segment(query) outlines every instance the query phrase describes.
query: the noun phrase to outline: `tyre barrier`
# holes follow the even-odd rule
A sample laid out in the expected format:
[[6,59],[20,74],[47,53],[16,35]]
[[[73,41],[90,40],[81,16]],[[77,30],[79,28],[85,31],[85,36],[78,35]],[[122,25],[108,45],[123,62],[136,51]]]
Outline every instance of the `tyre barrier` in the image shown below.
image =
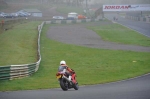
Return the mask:
[[16,65],[4,66],[0,66],[0,80],[11,80],[21,78],[30,76],[38,70],[41,60],[40,49],[40,36],[42,28],[44,24],[44,22],[42,22],[42,24],[38,26],[38,61],[34,63],[28,64]]

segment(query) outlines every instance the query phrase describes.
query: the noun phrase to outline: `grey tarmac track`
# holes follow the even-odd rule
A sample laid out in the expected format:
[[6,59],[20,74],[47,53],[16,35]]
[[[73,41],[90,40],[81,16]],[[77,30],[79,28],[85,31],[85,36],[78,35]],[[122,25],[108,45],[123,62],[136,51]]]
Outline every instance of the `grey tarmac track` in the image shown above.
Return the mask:
[[105,14],[105,17],[108,18],[108,19],[113,21],[113,18],[114,16],[118,18],[117,22],[116,20],[115,22],[116,22],[127,27],[136,31],[148,37],[150,37],[150,23],[148,23],[141,21],[137,21],[126,19],[125,18],[120,16],[120,15],[113,13],[115,14]]
[[57,40],[57,41],[69,44],[74,44],[76,45],[89,47],[94,48],[106,49],[119,50],[138,51],[136,52],[150,52],[150,47],[146,47],[133,45],[122,44],[111,42],[105,41],[104,42],[98,34],[93,31],[86,28],[86,26],[100,25],[107,24],[113,24],[110,20],[110,22],[103,21],[105,22],[94,23],[96,24],[85,25],[81,24],[67,25],[51,26],[47,34],[47,35],[50,39]]
[[132,79],[121,81],[111,83],[95,85],[84,86],[80,86],[79,90],[77,90],[71,89],[67,91],[63,91],[59,88],[54,89],[38,90],[17,91],[9,92],[0,92],[0,99],[150,99],[150,74],[148,74],[146,75]]

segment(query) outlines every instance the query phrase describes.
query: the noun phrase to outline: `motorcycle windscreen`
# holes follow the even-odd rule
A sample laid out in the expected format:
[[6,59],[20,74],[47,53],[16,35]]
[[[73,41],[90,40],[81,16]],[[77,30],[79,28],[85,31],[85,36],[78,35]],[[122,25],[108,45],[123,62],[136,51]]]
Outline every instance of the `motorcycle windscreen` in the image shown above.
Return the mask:
[[59,66],[58,69],[59,72],[64,71],[62,70],[66,69],[66,66]]

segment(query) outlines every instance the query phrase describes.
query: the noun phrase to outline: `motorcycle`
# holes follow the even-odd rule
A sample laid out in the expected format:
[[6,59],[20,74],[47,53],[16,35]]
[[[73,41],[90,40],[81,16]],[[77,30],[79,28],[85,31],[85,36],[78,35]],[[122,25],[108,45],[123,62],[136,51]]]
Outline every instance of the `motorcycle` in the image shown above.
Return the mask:
[[60,84],[60,88],[61,87],[63,91],[67,91],[68,89],[75,88],[73,89],[78,90],[79,89],[78,82],[76,80],[76,75],[74,71],[73,71],[71,79],[71,80],[70,82],[68,77],[70,76],[66,73],[66,69],[62,69],[64,70],[59,70],[56,74],[56,78],[57,78]]

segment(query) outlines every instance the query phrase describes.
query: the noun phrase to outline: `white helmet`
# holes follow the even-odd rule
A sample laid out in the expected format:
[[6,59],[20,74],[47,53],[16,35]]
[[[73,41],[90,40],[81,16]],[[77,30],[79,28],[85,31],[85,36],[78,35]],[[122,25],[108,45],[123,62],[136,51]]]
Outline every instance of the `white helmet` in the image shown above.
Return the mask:
[[61,62],[60,60],[60,65],[64,64],[65,66],[66,64],[66,63],[63,59]]

